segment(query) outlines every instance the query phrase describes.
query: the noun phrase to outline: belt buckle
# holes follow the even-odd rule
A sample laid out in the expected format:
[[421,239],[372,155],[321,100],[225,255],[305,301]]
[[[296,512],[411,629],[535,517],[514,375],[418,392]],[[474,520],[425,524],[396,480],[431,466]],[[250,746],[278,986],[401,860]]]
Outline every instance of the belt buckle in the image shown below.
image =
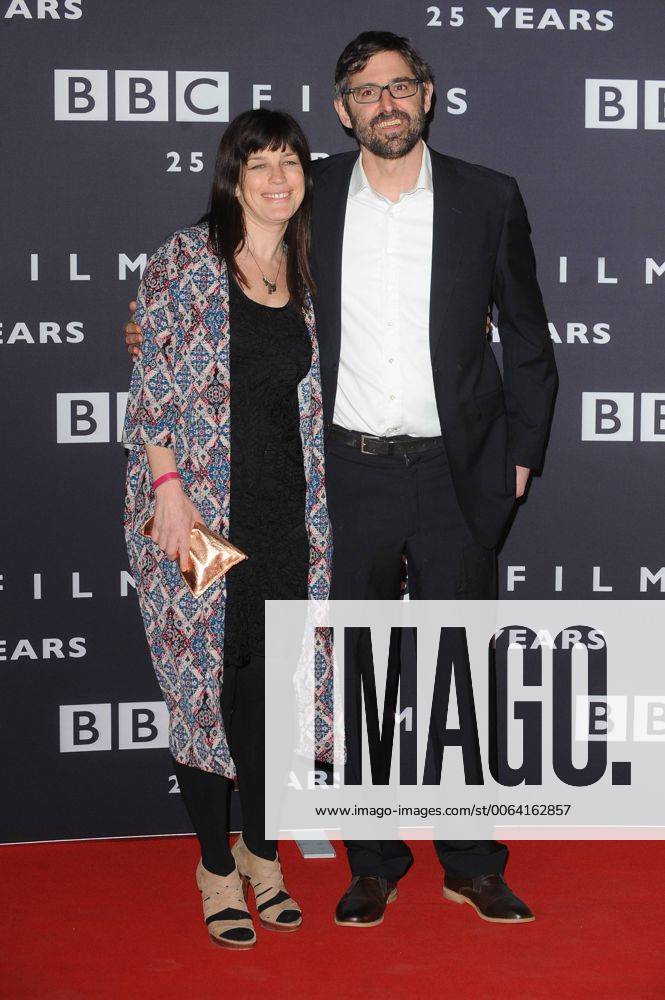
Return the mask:
[[362,454],[373,455],[377,455],[381,452],[370,451],[366,446],[366,441],[375,441],[379,442],[383,440],[383,439],[375,435],[369,435],[360,433],[360,450]]

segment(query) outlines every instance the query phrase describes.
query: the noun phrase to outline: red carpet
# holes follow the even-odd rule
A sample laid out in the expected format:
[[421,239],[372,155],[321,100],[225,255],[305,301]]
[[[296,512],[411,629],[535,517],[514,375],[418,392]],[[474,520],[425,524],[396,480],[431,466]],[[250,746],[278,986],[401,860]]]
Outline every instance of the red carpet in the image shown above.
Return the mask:
[[305,921],[300,931],[284,935],[260,929],[257,947],[243,954],[208,944],[194,881],[197,852],[192,837],[5,847],[0,850],[0,876],[3,889],[0,989],[2,1000],[153,1000],[280,998],[446,998],[479,999],[601,998],[608,1000],[663,1000],[665,996],[662,913],[665,890],[665,842],[515,843],[509,868],[511,885],[536,909],[537,921],[521,927],[497,926],[480,921],[470,907],[442,901],[442,874],[430,844],[413,844],[416,860],[382,926],[370,929],[336,928],[330,915],[348,877],[345,861],[302,861],[295,845],[283,844],[282,857],[289,887],[304,908]]

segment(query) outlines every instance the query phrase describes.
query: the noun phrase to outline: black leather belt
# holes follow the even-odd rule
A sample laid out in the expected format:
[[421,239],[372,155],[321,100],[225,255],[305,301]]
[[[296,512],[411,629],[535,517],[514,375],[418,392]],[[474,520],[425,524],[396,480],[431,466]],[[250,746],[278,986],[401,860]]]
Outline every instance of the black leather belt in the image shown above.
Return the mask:
[[363,454],[378,455],[401,455],[429,450],[443,444],[443,436],[420,438],[403,435],[391,437],[381,437],[348,430],[337,425],[333,425],[331,431],[331,439],[359,449]]

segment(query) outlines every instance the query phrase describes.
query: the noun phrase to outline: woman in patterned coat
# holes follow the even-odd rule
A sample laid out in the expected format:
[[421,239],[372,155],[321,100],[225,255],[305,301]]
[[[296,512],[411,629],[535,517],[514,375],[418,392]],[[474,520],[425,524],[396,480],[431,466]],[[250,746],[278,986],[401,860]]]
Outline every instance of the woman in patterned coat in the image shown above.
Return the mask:
[[[145,337],[131,379],[123,441],[129,450],[125,511],[126,541],[153,663],[169,713],[171,750],[182,795],[202,849],[196,875],[208,931],[214,942],[231,947],[249,947],[257,940],[245,900],[248,886],[253,888],[262,925],[290,931],[301,925],[301,910],[285,889],[275,842],[264,839],[264,687],[263,602],[267,599],[326,599],[330,581],[330,534],[325,494],[319,357],[310,294],[312,283],[308,260],[311,187],[309,147],[299,125],[288,115],[263,109],[242,114],[227,127],[219,146],[207,221],[176,233],[150,258],[141,282],[136,317]],[[196,520],[228,538],[249,556],[195,599],[179,572],[187,566],[190,529]],[[244,832],[230,850],[227,836],[229,795],[237,775],[241,800]],[[143,524],[154,514],[152,537],[143,535]]]

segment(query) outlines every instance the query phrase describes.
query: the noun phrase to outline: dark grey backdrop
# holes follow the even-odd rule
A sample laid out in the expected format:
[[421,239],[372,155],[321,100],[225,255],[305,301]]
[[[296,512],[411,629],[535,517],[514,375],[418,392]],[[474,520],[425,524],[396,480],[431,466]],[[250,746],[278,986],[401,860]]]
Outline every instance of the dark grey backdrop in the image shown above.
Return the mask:
[[[148,728],[137,729],[141,749],[119,749],[118,717],[158,702],[134,592],[126,587],[127,564],[121,529],[124,453],[116,439],[116,394],[127,391],[130,367],[120,332],[139,272],[119,278],[119,256],[151,252],[174,228],[195,220],[205,208],[213,158],[223,123],[175,121],[176,71],[229,72],[229,115],[252,106],[254,85],[272,85],[270,106],[288,109],[302,121],[314,151],[329,153],[351,148],[330,104],[333,66],[344,44],[360,30],[383,28],[410,35],[434,67],[439,100],[429,140],[437,149],[517,175],[529,209],[545,301],[556,332],[561,388],[544,475],[532,487],[501,556],[502,588],[511,574],[525,577],[511,592],[529,597],[655,597],[665,590],[662,463],[665,422],[654,427],[652,395],[665,397],[662,351],[665,244],[662,191],[665,141],[664,68],[665,6],[658,0],[622,0],[605,8],[587,5],[589,30],[570,28],[571,4],[535,4],[519,16],[512,5],[499,26],[484,3],[430,6],[425,3],[273,2],[74,0],[58,3],[59,19],[40,15],[38,0],[0,1],[3,200],[2,396],[3,455],[0,658],[3,783],[1,839],[7,841],[185,831],[188,827],[178,794],[172,794],[170,759]],[[108,120],[55,120],[55,70],[108,71]],[[168,71],[169,121],[115,121],[114,74],[127,69],[141,76]],[[603,440],[582,440],[582,393],[600,393],[635,416],[633,431],[609,419]],[[57,394],[74,395],[83,414],[94,404],[97,433],[104,437],[102,413],[110,419],[110,440],[66,442],[67,399],[58,431]],[[585,102],[585,80],[617,81],[623,103],[605,111],[627,127],[591,127],[596,101]],[[66,750],[73,710],[59,706],[77,706],[99,735],[83,728],[84,752]],[[565,342],[570,323],[587,332],[588,342]],[[70,280],[70,254],[78,254],[78,271],[90,280]],[[189,171],[190,153],[202,153],[203,170]],[[598,257],[605,257],[604,273],[616,282],[598,282]],[[182,170],[169,172],[169,153],[178,153]],[[567,282],[561,282],[560,257],[567,257]],[[302,86],[309,87],[309,111],[302,108]],[[35,574],[41,574],[41,598],[35,598]],[[635,121],[629,102],[637,94]]]

